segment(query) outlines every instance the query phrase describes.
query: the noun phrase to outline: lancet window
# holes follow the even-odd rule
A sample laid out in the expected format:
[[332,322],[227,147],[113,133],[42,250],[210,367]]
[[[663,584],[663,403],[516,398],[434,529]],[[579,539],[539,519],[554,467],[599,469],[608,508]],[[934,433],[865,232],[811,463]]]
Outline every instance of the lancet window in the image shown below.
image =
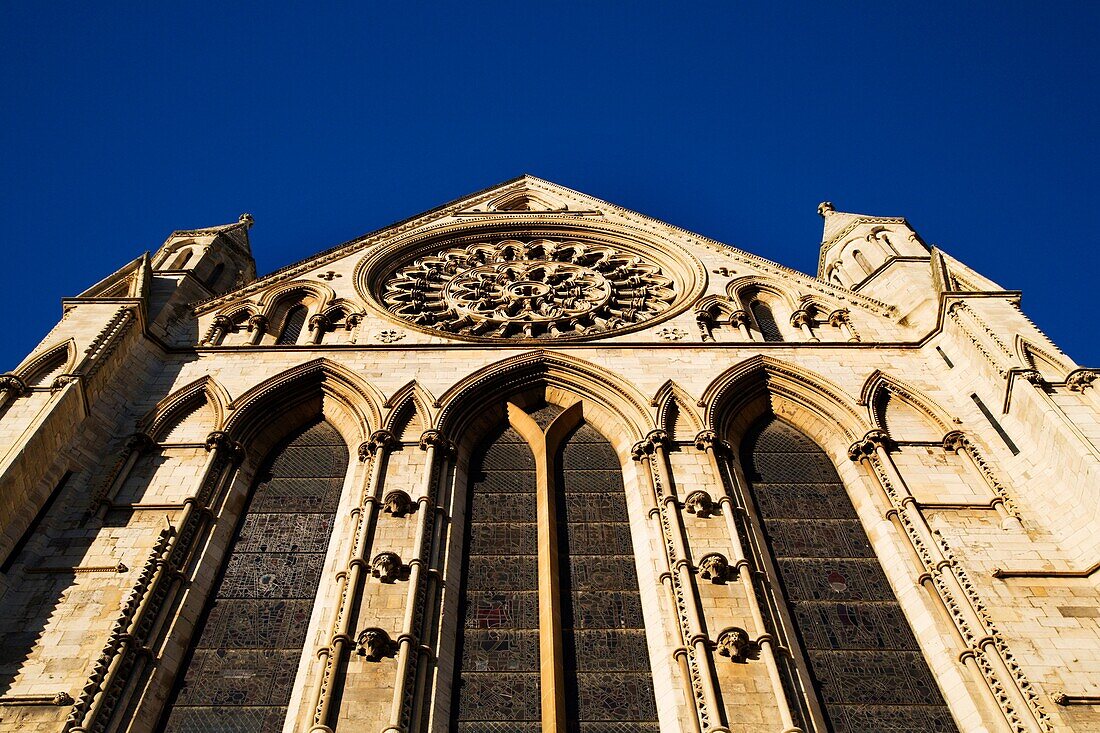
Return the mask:
[[819,700],[810,702],[804,716],[814,718],[808,707],[820,708],[830,731],[916,731],[939,732],[956,731],[956,727],[833,464],[826,454],[804,434],[775,418],[766,418],[753,428],[742,445],[742,459],[762,532],[779,577],[778,582],[812,679],[801,688],[818,691]]
[[276,343],[278,345],[291,345],[297,343],[306,321],[307,311],[305,305],[296,305],[289,310],[285,317],[284,324]]
[[164,733],[201,733],[232,730],[247,733],[281,730],[285,719],[345,475],[348,465],[348,451],[340,434],[323,420],[299,431],[275,451],[259,474],[247,507],[232,542],[185,661],[163,723]]
[[757,327],[764,341],[769,342],[780,342],[784,340],[771,308],[769,305],[759,300],[754,300],[750,307],[750,310]]
[[565,412],[551,405],[526,415],[510,405],[513,425],[488,437],[472,456],[468,493],[469,511],[456,676],[457,699],[452,713],[454,731],[566,731],[584,733],[659,730],[619,457],[605,437],[581,419],[578,405]]

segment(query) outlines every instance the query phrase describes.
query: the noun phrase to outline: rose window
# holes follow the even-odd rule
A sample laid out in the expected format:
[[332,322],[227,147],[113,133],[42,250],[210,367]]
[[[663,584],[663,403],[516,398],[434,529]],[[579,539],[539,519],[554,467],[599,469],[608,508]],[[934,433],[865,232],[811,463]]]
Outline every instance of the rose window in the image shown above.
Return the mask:
[[635,253],[590,242],[538,240],[526,242],[512,240],[451,248],[398,267],[383,285],[381,299],[390,314],[414,324],[463,336],[518,339],[576,337],[642,323],[667,312],[677,298],[675,285],[658,264]]

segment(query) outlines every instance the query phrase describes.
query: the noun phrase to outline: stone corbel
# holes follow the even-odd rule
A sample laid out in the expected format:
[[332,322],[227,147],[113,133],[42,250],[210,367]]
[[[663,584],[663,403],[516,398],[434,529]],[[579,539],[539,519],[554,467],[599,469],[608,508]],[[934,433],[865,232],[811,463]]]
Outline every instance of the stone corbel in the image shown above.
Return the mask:
[[239,463],[244,457],[244,449],[242,445],[230,437],[228,433],[221,431],[214,431],[208,434],[205,443],[205,449],[209,452],[216,452],[223,453],[229,457],[233,463]]
[[719,553],[711,553],[706,555],[700,560],[697,568],[699,577],[717,584],[725,583],[729,577],[730,573],[730,567],[727,558]]
[[381,583],[393,583],[401,578],[406,568],[397,554],[392,552],[383,552],[376,555],[370,564],[372,577],[377,577]]
[[70,383],[80,382],[81,378],[80,375],[74,374],[62,374],[54,379],[50,386],[51,393],[55,393],[61,390]]
[[1088,369],[1078,369],[1067,375],[1065,382],[1068,389],[1074,392],[1084,392],[1088,389],[1094,387],[1094,383],[1100,375],[1100,370]]
[[360,632],[356,641],[356,652],[370,662],[378,662],[385,658],[395,656],[398,648],[397,642],[393,641],[386,631],[377,627],[371,627]]
[[722,631],[719,635],[716,642],[716,648],[720,656],[729,657],[734,663],[745,663],[750,659],[754,659],[759,655],[760,649],[759,644],[753,641],[744,629],[737,627],[731,627]]
[[717,513],[718,507],[706,490],[696,490],[688,495],[684,502],[684,508],[687,513],[697,516],[698,518],[705,519]]
[[26,393],[27,387],[24,381],[17,375],[10,373],[0,375],[0,407],[12,400],[16,399]]
[[382,512],[389,514],[397,518],[404,517],[416,511],[417,505],[405,491],[399,490],[393,490],[386,494],[383,500],[382,507]]

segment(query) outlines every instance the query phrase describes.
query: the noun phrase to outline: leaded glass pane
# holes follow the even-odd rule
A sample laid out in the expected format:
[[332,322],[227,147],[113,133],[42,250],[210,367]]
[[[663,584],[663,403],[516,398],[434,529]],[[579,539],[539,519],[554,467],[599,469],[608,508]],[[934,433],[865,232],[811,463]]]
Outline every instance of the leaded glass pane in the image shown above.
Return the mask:
[[745,442],[742,458],[769,546],[774,556],[782,585],[831,729],[837,733],[878,733],[882,732],[937,733],[957,730],[948,710],[831,461],[809,438],[776,419],[765,420]]
[[760,301],[754,301],[750,307],[751,312],[764,341],[769,342],[780,342],[784,340],[781,332],[775,319],[771,309],[768,305]]
[[281,730],[306,635],[348,459],[348,451],[338,432],[322,421],[299,432],[276,451],[262,471],[230,547],[227,560],[212,595],[168,711],[164,729],[170,733],[267,733]]
[[564,443],[557,468],[557,512],[562,594],[563,642],[568,728],[572,733],[609,733],[657,730],[657,716],[651,675],[619,459],[609,442],[589,425],[583,425]]
[[510,427],[483,444],[472,458],[468,492],[470,506],[463,574],[462,625],[459,635],[456,668],[458,677],[453,716],[455,729],[464,733],[494,733],[506,731],[535,731],[541,729],[538,623],[538,572],[534,458],[525,441]]

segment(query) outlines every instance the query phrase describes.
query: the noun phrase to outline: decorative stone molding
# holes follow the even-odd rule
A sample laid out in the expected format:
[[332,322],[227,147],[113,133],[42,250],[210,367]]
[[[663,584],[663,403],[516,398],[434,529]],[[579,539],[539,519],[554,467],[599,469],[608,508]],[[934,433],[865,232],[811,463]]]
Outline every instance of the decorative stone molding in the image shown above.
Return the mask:
[[371,562],[371,575],[377,578],[384,583],[393,583],[400,578],[405,568],[397,554],[392,552],[383,552],[376,555]]
[[684,508],[687,513],[694,515],[701,519],[709,517],[717,513],[718,507],[706,490],[696,490],[688,495],[684,502]]
[[243,225],[248,228],[252,227],[254,224],[254,216],[246,212],[241,214],[238,219],[238,223]]
[[391,432],[384,430],[378,430],[371,434],[370,439],[359,446],[358,451],[358,458],[362,462],[373,456],[380,450],[389,449],[397,445],[399,441]]
[[240,443],[232,439],[229,434],[223,431],[214,431],[207,435],[205,443],[205,449],[209,452],[216,450],[225,455],[235,463],[243,459],[244,455],[244,448]]
[[818,205],[817,210],[818,214],[823,218],[835,213],[835,207],[831,202],[823,201]]
[[717,584],[724,583],[729,578],[730,568],[728,561],[725,556],[719,553],[711,553],[706,555],[699,561],[698,568],[699,577]]
[[890,443],[889,438],[885,432],[881,430],[876,429],[868,432],[863,439],[855,442],[849,447],[848,454],[849,459],[853,461],[858,461],[873,457],[879,447],[889,448]]
[[439,452],[445,454],[450,454],[453,450],[453,445],[439,430],[428,430],[423,433],[419,441],[419,446],[421,450],[426,450],[430,447],[434,448]]
[[382,511],[395,517],[400,518],[405,516],[415,511],[417,506],[406,492],[401,490],[394,490],[387,493],[383,500],[382,507]]
[[734,663],[745,663],[759,654],[760,648],[757,642],[752,641],[747,631],[738,627],[731,627],[722,631],[717,638],[716,647],[719,655],[729,657]]
[[322,314],[317,314],[310,317],[308,321],[308,331],[325,331],[330,330],[331,325],[328,318]]
[[510,239],[451,246],[398,263],[382,277],[373,296],[391,315],[420,328],[476,340],[572,339],[595,336],[610,330],[642,324],[667,313],[685,288],[666,273],[652,253],[619,248],[591,241],[537,239],[523,241]]
[[402,339],[405,337],[405,333],[391,329],[386,329],[378,332],[375,337],[379,341],[383,343],[393,343]]
[[657,335],[661,338],[668,341],[679,341],[686,337],[688,333],[682,329],[665,327],[657,331]]
[[72,574],[95,573],[105,573],[112,572],[121,574],[128,572],[129,568],[120,561],[114,565],[92,566],[44,566],[27,569],[26,573],[45,574]]
[[395,657],[398,647],[397,642],[393,641],[385,630],[377,627],[371,627],[361,631],[356,640],[356,652],[370,662],[378,662],[387,657]]

